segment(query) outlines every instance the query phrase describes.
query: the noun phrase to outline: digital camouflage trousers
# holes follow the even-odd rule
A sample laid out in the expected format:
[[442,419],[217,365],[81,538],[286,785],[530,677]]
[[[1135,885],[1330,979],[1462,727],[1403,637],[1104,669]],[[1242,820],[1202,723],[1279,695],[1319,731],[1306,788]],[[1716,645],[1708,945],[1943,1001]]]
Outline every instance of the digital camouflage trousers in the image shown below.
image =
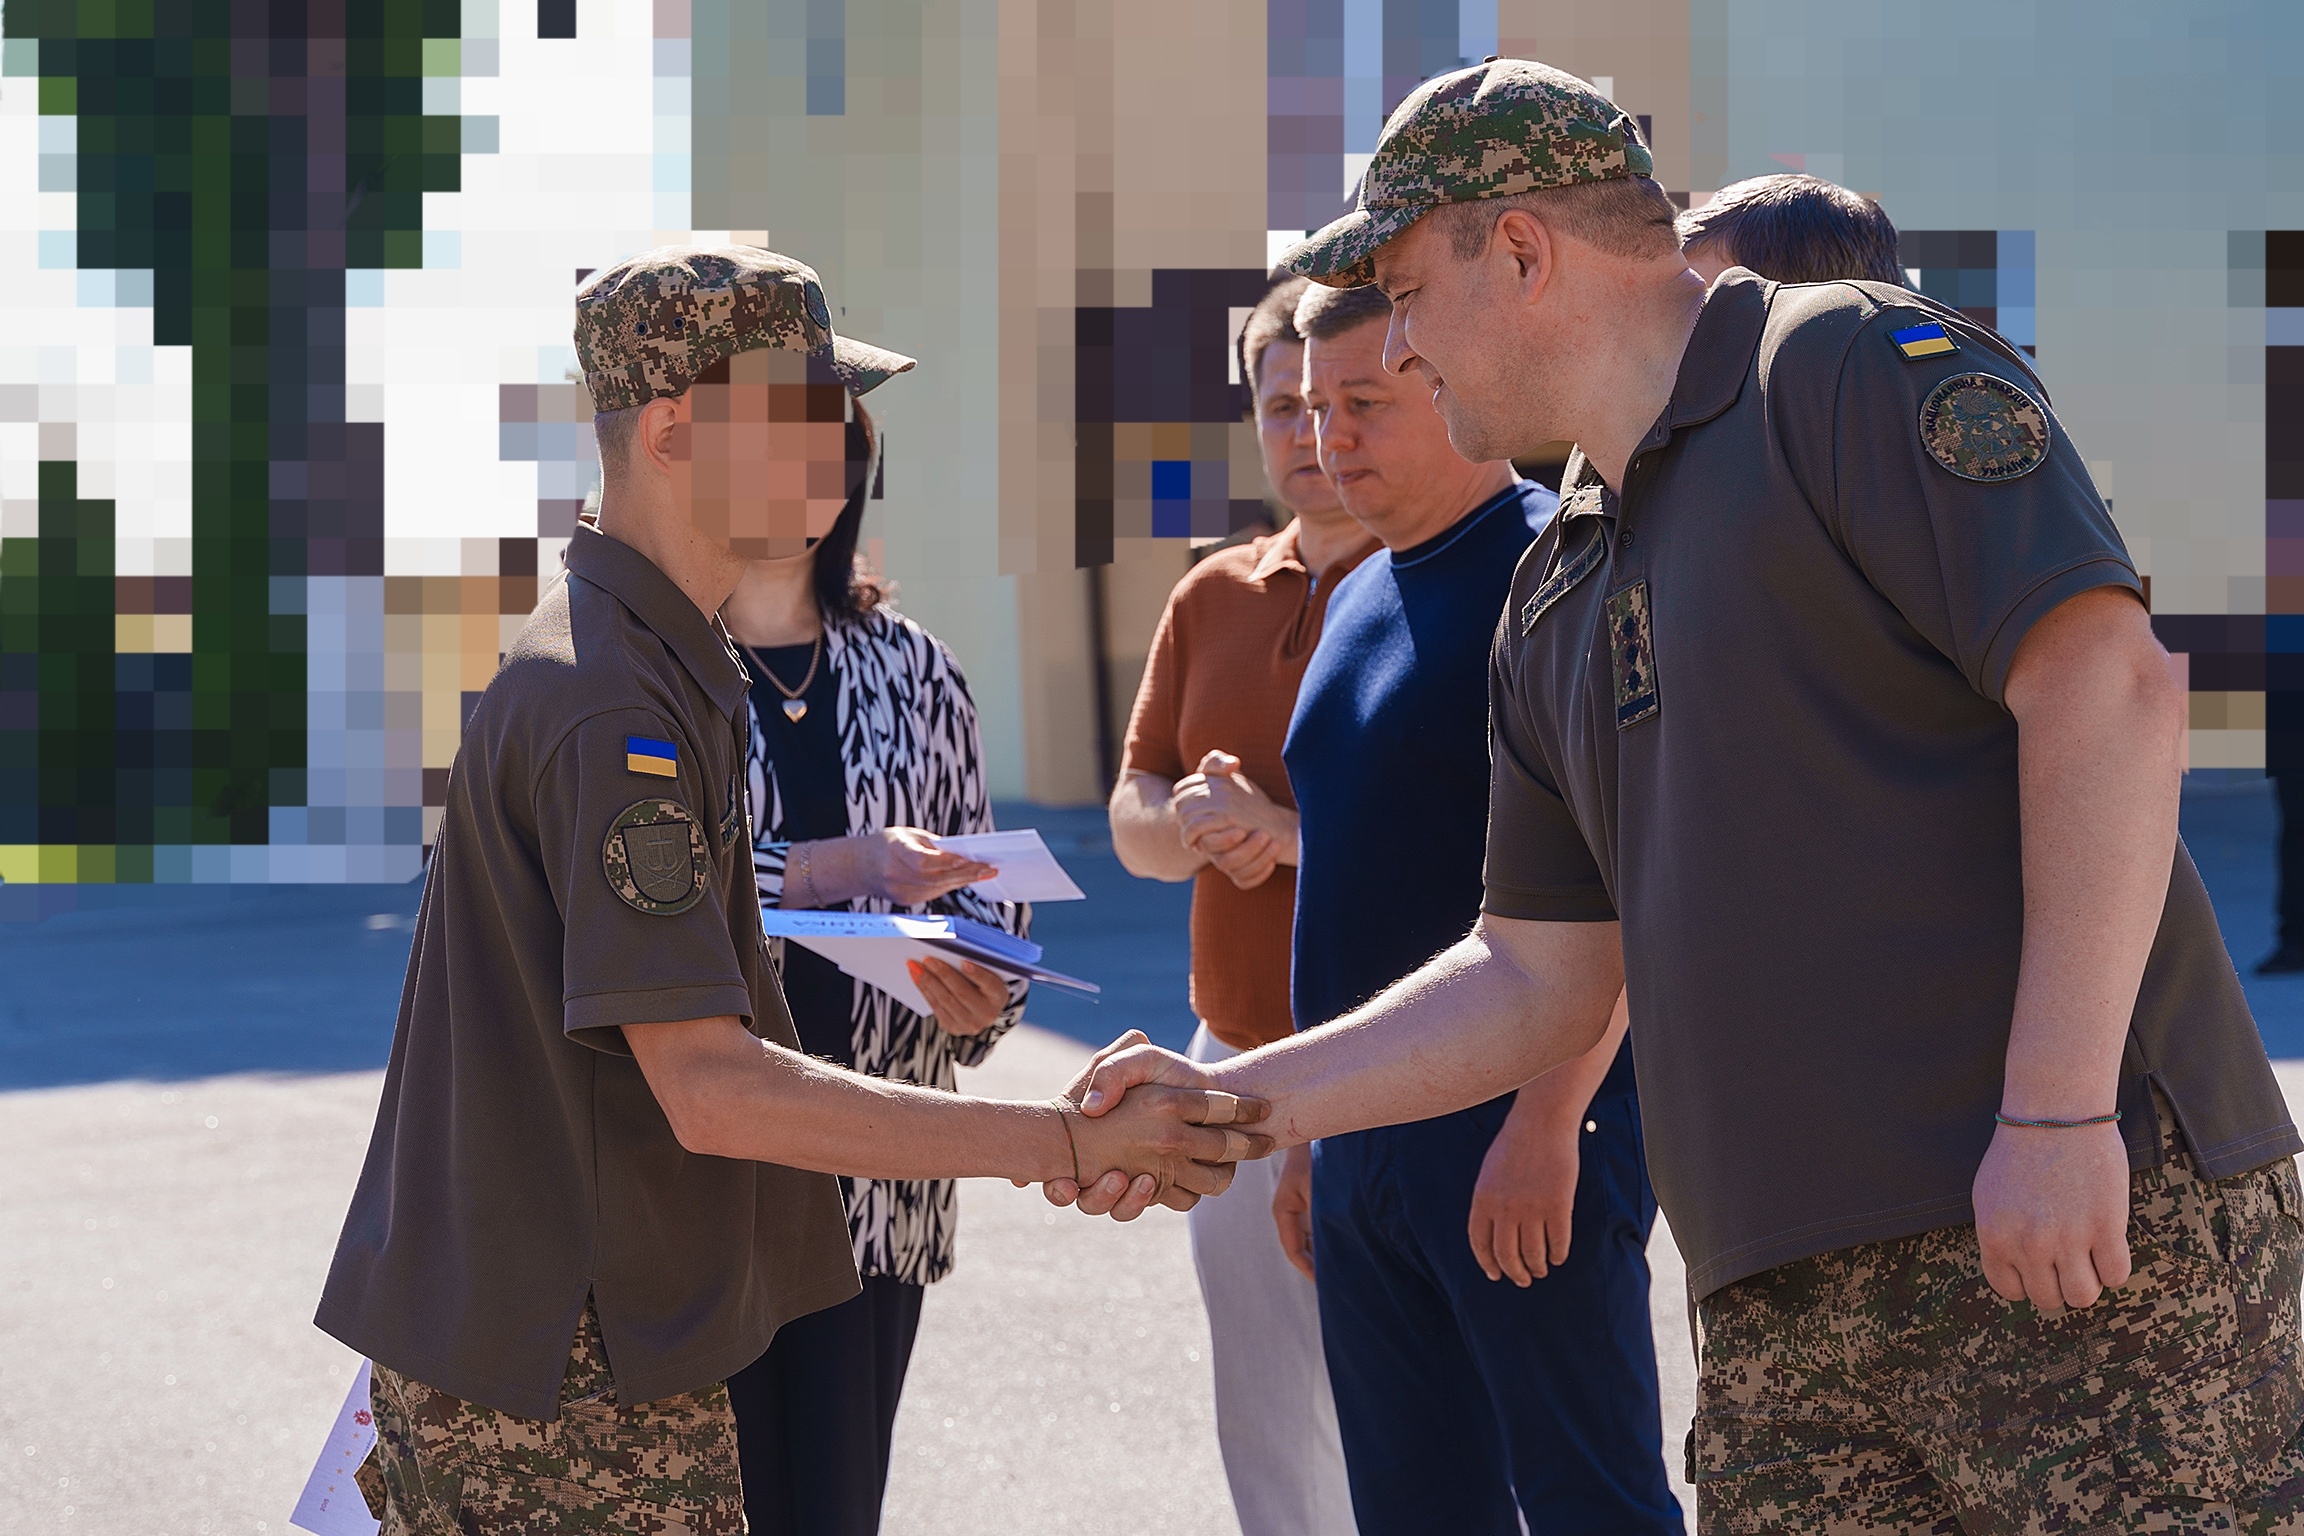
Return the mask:
[[724,1385],[631,1407],[618,1404],[595,1310],[588,1300],[573,1346],[555,1422],[524,1419],[444,1394],[378,1364],[372,1370],[371,1403],[379,1440],[359,1479],[385,1536],[539,1536],[557,1532],[609,1531],[647,1536],[738,1536],[745,1530],[734,1419]]
[[2169,1131],[2169,1161],[2131,1176],[2132,1281],[2087,1309],[2051,1314],[2001,1300],[1983,1280],[1973,1225],[1827,1252],[1735,1283],[1700,1301],[1698,1410],[1687,1453],[1704,1534],[1894,1530],[1993,1536],[2055,1532],[2304,1532],[2304,1378],[2299,1375],[2299,1291],[2304,1282],[2304,1201],[2291,1158],[2220,1182],[2201,1179]]

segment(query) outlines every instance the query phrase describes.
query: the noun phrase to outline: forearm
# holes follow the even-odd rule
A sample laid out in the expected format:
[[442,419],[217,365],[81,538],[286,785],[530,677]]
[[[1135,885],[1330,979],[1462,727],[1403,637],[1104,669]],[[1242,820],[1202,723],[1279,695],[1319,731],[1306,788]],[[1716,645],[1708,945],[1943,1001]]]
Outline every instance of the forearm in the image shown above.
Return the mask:
[[1584,1118],[1596,1091],[1612,1067],[1628,1030],[1628,1011],[1625,995],[1619,993],[1600,1041],[1589,1050],[1520,1087],[1509,1120],[1512,1130],[1536,1133],[1559,1133],[1573,1136]]
[[1209,1070],[1217,1085],[1233,1093],[1265,1099],[1272,1104],[1271,1132],[1283,1146],[1356,1129],[1423,1119],[1486,1101],[1582,1056],[1596,1054],[1623,982],[1617,924],[1517,923],[1483,917],[1470,935],[1356,1011],[1333,1023],[1229,1060]]
[[1110,800],[1108,815],[1114,850],[1124,867],[1135,876],[1174,883],[1194,877],[1207,860],[1183,844],[1172,802],[1173,782],[1148,773],[1124,773]]
[[683,1146],[698,1154],[759,1161],[864,1178],[1008,1177],[1036,1181],[1073,1175],[1073,1160],[1064,1128],[1049,1105],[977,1099],[849,1072],[747,1035],[730,1019],[727,1030],[684,1043],[666,1075],[643,1056],[644,1070],[679,1079],[678,1093],[657,1093]]
[[2042,669],[2021,688],[2012,669],[2008,699],[2019,720],[2018,764],[2024,901],[2024,933],[2007,1060],[2003,1112],[2025,1118],[2084,1118],[2113,1109],[2120,1061],[2141,978],[2164,909],[2174,854],[2179,794],[2182,702],[2153,647]]

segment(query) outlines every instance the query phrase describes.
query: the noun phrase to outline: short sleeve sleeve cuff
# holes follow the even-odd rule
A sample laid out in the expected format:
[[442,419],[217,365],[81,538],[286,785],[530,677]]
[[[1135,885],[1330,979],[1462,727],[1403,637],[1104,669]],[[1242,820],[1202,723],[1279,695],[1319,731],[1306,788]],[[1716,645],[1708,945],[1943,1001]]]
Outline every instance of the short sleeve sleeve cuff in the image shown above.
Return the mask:
[[2071,598],[2101,587],[2119,587],[2143,598],[2140,580],[2128,563],[2105,555],[2088,557],[2045,576],[2020,597],[1998,625],[1982,659],[1982,675],[1976,680],[1980,692],[1997,703],[2004,703],[2005,682],[2016,653],[2027,633],[2041,618]]
[[753,1010],[752,994],[740,981],[720,983],[583,993],[564,998],[564,1032],[574,1041],[613,1054],[631,1055],[619,1031],[621,1026],[682,1021],[733,1015],[749,1024]]
[[1481,908],[1482,914],[1511,920],[1566,922],[1607,922],[1617,920],[1618,914],[1604,891],[1587,888],[1533,889],[1492,884],[1485,885]]
[[1491,781],[1487,845],[1483,876],[1482,913],[1501,918],[1538,921],[1605,922],[1617,919],[1606,883],[1582,831],[1543,764],[1543,754],[1518,699],[1505,646],[1501,642],[1491,667]]

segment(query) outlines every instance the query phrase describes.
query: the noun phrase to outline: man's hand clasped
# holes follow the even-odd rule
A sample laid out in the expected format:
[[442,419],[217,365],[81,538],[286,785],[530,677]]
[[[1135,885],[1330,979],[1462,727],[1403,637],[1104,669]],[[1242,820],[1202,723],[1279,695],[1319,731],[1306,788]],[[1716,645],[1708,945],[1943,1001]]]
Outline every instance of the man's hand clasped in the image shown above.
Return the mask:
[[1140,1031],[1131,1030],[1098,1052],[1056,1102],[1073,1137],[1079,1177],[1050,1179],[1042,1188],[1052,1205],[1077,1205],[1082,1212],[1129,1222],[1156,1203],[1181,1212],[1229,1187],[1239,1161],[1267,1157],[1275,1147],[1270,1135],[1240,1129],[1267,1120],[1269,1104],[1214,1088],[1197,1064],[1151,1045]]
[[1176,782],[1171,799],[1181,841],[1242,889],[1251,889],[1267,881],[1280,863],[1296,862],[1297,813],[1274,801],[1240,770],[1240,759],[1226,752],[1207,752],[1196,771]]

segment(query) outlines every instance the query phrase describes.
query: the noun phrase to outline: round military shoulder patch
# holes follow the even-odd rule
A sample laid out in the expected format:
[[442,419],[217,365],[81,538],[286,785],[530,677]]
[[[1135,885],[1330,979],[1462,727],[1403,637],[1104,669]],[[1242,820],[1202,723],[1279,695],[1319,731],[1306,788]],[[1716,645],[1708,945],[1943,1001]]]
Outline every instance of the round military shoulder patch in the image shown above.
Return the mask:
[[612,823],[603,847],[603,867],[608,882],[620,900],[639,911],[653,915],[676,915],[692,908],[703,895],[710,859],[701,828],[680,803],[667,799],[646,799],[627,807]]
[[1971,371],[1942,380],[1925,398],[1919,410],[1919,435],[1930,453],[1949,472],[1972,481],[1991,483],[2015,479],[2035,469],[2046,458],[2052,434],[2046,410],[2020,387],[1994,375]]

